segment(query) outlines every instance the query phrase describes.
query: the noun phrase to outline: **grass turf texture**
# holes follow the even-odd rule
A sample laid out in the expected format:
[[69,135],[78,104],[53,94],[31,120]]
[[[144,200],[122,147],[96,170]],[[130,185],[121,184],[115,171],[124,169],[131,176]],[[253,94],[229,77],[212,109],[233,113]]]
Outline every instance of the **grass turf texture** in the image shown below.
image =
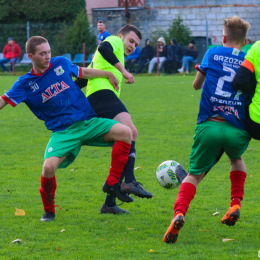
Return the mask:
[[[259,248],[259,217],[260,211],[258,206],[259,194],[259,142],[252,141],[244,155],[244,160],[248,169],[248,175],[245,186],[245,196],[242,202],[241,218],[233,228],[219,223],[222,217],[228,209],[230,201],[229,163],[225,155],[198,187],[196,195],[185,218],[186,222],[179,235],[178,242],[172,246],[162,242],[163,236],[173,217],[173,207],[179,188],[168,190],[162,188],[156,181],[155,172],[159,164],[166,160],[176,160],[187,169],[197,116],[201,91],[195,91],[192,87],[193,76],[177,77],[172,76],[158,77],[144,77],[137,77],[134,85],[122,85],[122,100],[128,109],[138,130],[137,153],[136,165],[143,168],[135,170],[136,178],[155,196],[150,200],[134,197],[134,203],[121,205],[123,209],[129,210],[132,214],[128,215],[101,215],[99,212],[105,198],[101,188],[108,174],[111,148],[83,147],[75,162],[66,169],[58,170],[56,177],[57,181],[56,202],[63,210],[56,208],[56,220],[50,223],[43,223],[39,221],[43,213],[42,203],[39,192],[41,171],[43,162],[43,154],[51,133],[47,131],[42,121],[38,120],[23,103],[14,109],[9,105],[0,112],[1,137],[0,222],[0,259],[144,259],[168,259],[174,257],[178,259],[257,259]],[[0,88],[1,96],[14,83],[17,77],[3,76],[0,79]],[[24,209],[27,215],[21,217],[15,216],[15,208]],[[19,245],[10,243],[17,238],[23,239]],[[221,238],[229,238],[235,240],[223,243]],[[217,210],[221,215],[211,216]]]

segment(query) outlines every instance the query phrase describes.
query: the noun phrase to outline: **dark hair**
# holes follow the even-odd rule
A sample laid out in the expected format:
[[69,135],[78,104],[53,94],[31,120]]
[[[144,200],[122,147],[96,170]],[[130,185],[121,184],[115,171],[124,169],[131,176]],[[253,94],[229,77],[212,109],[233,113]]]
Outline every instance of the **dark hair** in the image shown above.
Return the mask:
[[142,39],[142,35],[139,29],[133,25],[127,24],[118,31],[117,35],[122,34],[124,36],[125,36],[132,31],[137,35],[140,40]]
[[39,36],[34,36],[32,37],[27,41],[25,47],[27,55],[29,53],[35,54],[36,48],[37,46],[42,44],[43,43],[48,43],[47,39],[43,37]]
[[99,20],[98,23],[102,23],[105,24],[105,23],[103,20]]

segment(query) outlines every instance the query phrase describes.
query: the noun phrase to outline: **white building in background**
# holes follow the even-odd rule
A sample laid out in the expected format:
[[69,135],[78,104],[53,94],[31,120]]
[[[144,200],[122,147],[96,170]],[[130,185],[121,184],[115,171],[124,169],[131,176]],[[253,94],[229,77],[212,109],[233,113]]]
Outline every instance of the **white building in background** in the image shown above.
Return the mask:
[[[194,37],[206,37],[206,20],[208,24],[208,36],[211,40],[212,44],[221,44],[222,38],[222,33],[223,19],[229,16],[237,15],[251,24],[251,28],[249,31],[248,38],[253,41],[260,39],[260,32],[259,28],[260,20],[260,0],[166,0],[162,1],[152,0],[128,0],[128,11],[130,14],[130,23],[137,25],[144,32],[149,36],[155,28],[167,30],[173,19],[180,15],[184,21],[185,25],[189,27]],[[126,23],[125,11],[125,7],[126,0],[86,0],[87,9],[87,13],[95,29],[98,19],[105,20],[107,29],[111,34],[115,34],[121,26]]]

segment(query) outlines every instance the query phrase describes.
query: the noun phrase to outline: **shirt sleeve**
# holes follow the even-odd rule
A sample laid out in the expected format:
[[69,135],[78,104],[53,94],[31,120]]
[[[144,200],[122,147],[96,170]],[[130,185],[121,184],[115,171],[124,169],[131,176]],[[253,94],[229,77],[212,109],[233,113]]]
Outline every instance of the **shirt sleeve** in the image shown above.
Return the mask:
[[22,85],[19,81],[16,81],[10,90],[2,96],[1,97],[8,103],[12,106],[14,107],[20,103],[26,100],[26,95],[24,89]]
[[111,35],[106,31],[105,31],[104,35],[104,39],[102,40],[104,40]]
[[104,59],[108,62],[113,66],[117,63],[119,62],[119,61],[114,53],[114,50],[111,44],[107,41],[103,42],[102,42],[99,47],[98,50]]
[[69,69],[70,75],[71,75],[77,78],[81,79],[82,77],[82,68],[76,65],[71,63],[67,58],[63,57],[60,57],[65,60]]
[[209,56],[209,49],[204,56],[201,64],[199,65],[197,70],[198,70],[204,74],[205,74],[208,68],[209,60],[208,62]]

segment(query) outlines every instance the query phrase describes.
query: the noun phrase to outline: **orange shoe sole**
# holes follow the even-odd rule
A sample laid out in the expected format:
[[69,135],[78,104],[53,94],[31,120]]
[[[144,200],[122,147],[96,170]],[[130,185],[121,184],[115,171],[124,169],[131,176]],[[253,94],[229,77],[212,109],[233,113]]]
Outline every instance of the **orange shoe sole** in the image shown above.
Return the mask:
[[229,208],[228,212],[227,212],[221,220],[222,223],[227,225],[230,226],[234,226],[239,219],[240,217],[240,206],[238,205],[234,205],[233,207]]
[[184,225],[185,222],[183,214],[180,213],[173,219],[164,236],[163,241],[167,243],[175,243],[177,242],[178,234],[181,229]]

